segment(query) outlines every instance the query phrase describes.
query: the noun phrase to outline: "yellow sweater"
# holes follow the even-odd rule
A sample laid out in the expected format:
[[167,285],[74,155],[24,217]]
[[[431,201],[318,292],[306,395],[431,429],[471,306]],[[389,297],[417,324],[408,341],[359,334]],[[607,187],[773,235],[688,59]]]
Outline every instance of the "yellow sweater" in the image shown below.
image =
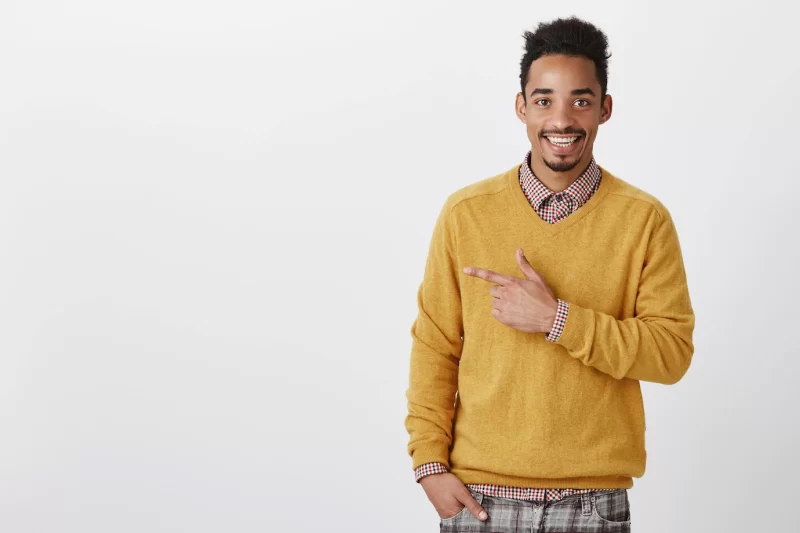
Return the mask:
[[[410,437],[408,449],[413,469],[424,463],[441,462],[463,482],[547,488],[628,488],[645,472],[645,418],[639,380],[673,385],[689,368],[693,352],[692,335],[695,321],[677,233],[669,212],[656,198],[603,170],[602,184],[588,202],[561,222],[548,225],[533,209],[518,184],[519,164],[505,172],[464,187],[448,197],[436,222],[417,299],[419,313],[413,324],[406,428]],[[523,278],[515,260],[515,249],[520,248],[557,297],[569,302],[569,315],[560,339],[554,343],[546,341],[543,333],[525,333],[507,326],[491,316],[491,283],[462,273],[463,266],[476,266]]]

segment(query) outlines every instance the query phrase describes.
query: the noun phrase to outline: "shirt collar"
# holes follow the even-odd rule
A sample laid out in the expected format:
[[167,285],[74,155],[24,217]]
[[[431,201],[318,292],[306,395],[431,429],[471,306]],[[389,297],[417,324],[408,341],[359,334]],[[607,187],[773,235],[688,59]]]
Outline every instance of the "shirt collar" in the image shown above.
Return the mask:
[[[519,181],[523,191],[533,207],[538,211],[542,204],[556,193],[551,190],[534,175],[530,167],[530,161],[531,151],[529,150],[526,154],[520,169]],[[587,168],[562,194],[569,195],[576,203],[576,208],[586,203],[598,188],[602,173],[594,158],[592,158]]]

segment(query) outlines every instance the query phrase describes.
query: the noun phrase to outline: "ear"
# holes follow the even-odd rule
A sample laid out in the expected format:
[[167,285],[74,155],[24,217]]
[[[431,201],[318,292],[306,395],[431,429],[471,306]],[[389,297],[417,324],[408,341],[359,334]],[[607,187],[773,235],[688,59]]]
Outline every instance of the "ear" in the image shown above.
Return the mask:
[[603,124],[609,120],[612,114],[613,102],[612,98],[610,94],[606,94],[601,107],[601,114],[599,123]]
[[523,96],[523,92],[518,92],[516,96],[515,103],[515,111],[517,116],[523,123],[527,124],[526,109],[526,103]]

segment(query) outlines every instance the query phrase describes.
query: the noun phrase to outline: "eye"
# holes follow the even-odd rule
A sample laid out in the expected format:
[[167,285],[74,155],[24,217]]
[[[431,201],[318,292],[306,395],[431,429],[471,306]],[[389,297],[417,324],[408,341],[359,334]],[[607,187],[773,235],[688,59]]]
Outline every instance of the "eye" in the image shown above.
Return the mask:
[[576,105],[577,103],[579,107],[585,107],[591,104],[590,103],[588,100],[582,99],[578,99],[580,100],[576,100]]
[[534,103],[535,105],[542,106],[549,105],[549,101],[546,99],[537,99],[539,100],[535,100]]

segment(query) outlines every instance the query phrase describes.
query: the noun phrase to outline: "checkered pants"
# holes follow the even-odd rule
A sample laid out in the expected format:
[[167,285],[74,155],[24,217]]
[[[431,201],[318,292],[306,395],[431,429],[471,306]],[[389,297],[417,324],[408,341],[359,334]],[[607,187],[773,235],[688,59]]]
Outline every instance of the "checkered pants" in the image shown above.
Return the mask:
[[619,489],[608,492],[594,492],[567,496],[557,501],[526,501],[489,496],[469,489],[475,499],[479,502],[489,515],[488,520],[482,521],[473,516],[466,508],[453,517],[440,520],[440,533],[447,533],[591,533],[631,533],[630,511],[627,489]]

